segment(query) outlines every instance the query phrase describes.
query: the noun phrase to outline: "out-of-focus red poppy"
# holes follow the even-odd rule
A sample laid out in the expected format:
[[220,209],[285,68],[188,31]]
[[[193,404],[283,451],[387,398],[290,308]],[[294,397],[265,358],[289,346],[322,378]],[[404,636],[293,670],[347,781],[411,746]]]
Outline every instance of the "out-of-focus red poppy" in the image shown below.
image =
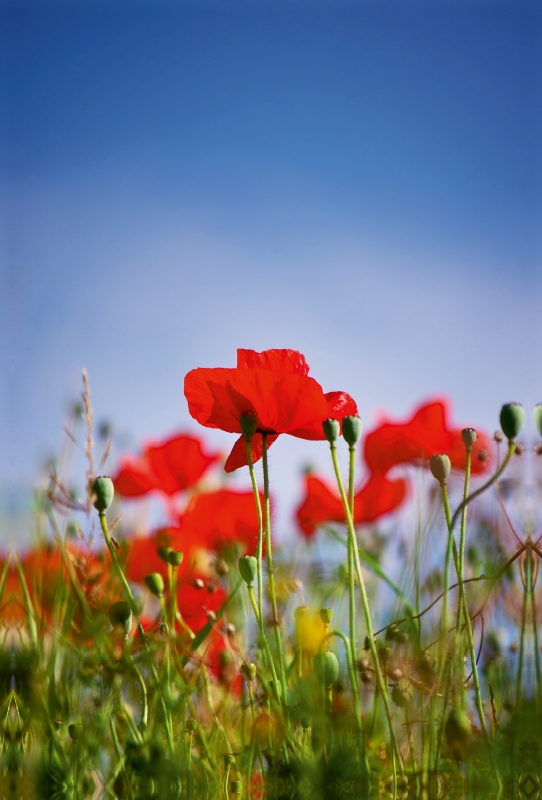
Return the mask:
[[167,565],[156,552],[159,547],[167,546],[184,554],[183,561],[179,569],[179,578],[187,570],[191,569],[191,559],[192,551],[197,547],[204,548],[205,544],[199,537],[190,535],[178,526],[173,526],[157,530],[149,536],[129,538],[126,542],[125,572],[128,580],[142,583],[147,575],[154,572],[160,573],[165,580],[167,576]]
[[[203,426],[241,434],[240,418],[242,414],[251,413],[257,416],[258,424],[257,431],[252,440],[252,458],[255,463],[262,455],[262,433],[268,434],[267,445],[271,445],[281,433],[286,433],[303,439],[324,440],[322,422],[329,417],[339,419],[357,412],[356,404],[348,394],[341,392],[324,393],[321,386],[308,375],[309,368],[303,355],[297,351],[272,349],[261,353],[242,349],[237,351],[237,368],[194,369],[186,375],[184,387],[190,413]],[[247,464],[245,441],[241,435],[226,462],[225,469],[228,473]]]
[[[399,478],[392,480],[381,474],[372,476],[355,495],[354,520],[355,524],[372,522],[399,507],[406,498],[408,491],[407,479]],[[320,524],[330,522],[345,523],[346,519],[342,502],[340,496],[318,477],[308,474],[306,478],[306,490],[304,500],[297,510],[296,515],[299,527],[306,537],[310,538]]]
[[[224,490],[198,494],[191,500],[181,520],[181,533],[186,539],[199,542],[201,547],[216,551],[233,544],[240,544],[243,552],[253,554],[256,548],[258,536],[258,520],[253,491]],[[263,508],[264,497],[259,495]]]
[[145,447],[141,457],[128,456],[123,458],[114,481],[116,492],[124,497],[140,497],[152,491],[158,491],[170,496],[187,489],[196,484],[211,465],[217,461],[218,454],[206,452],[200,439],[192,435],[180,434],[160,443],[150,444]]
[[[461,429],[452,429],[447,422],[449,414],[447,402],[442,399],[432,401],[419,407],[410,419],[403,423],[386,422],[366,436],[364,446],[364,461],[372,473],[384,474],[398,464],[416,463],[425,461],[435,454],[444,453],[450,457],[453,469],[465,469],[465,449],[461,437]],[[479,474],[485,471],[489,455],[489,440],[483,433],[478,433],[476,442],[473,449],[472,474]],[[481,451],[485,451],[486,458],[480,458]]]
[[193,632],[197,633],[208,621],[207,612],[216,613],[225,601],[226,597],[224,590],[216,580],[202,577],[195,572],[181,582],[177,594],[178,608],[184,621]]

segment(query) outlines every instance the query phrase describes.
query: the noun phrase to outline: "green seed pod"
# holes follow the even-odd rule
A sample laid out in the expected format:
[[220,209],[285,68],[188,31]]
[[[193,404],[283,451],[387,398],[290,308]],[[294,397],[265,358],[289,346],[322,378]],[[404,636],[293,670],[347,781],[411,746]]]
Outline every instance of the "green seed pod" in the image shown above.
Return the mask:
[[378,654],[379,660],[383,663],[387,663],[391,660],[392,651],[390,647],[385,645],[383,645],[378,648]]
[[156,552],[157,554],[164,563],[169,563],[168,560],[169,554],[172,552],[172,548],[167,546],[157,547]]
[[316,654],[313,661],[315,673],[318,680],[326,686],[330,686],[336,682],[338,678],[340,669],[338,660],[335,654],[331,651],[327,651]]
[[164,581],[162,577],[159,573],[151,573],[144,578],[145,582],[150,592],[157,596],[163,595],[164,590]]
[[68,733],[72,741],[77,741],[81,739],[83,732],[83,725],[79,724],[72,723],[68,725]]
[[258,566],[257,559],[253,556],[245,555],[240,558],[238,563],[240,575],[249,587],[254,586],[254,580],[257,574]]
[[334,444],[338,440],[340,433],[340,424],[338,420],[329,418],[323,422],[323,431],[325,437],[329,443]]
[[388,641],[392,641],[396,639],[399,630],[397,625],[392,625],[387,628],[385,637],[387,642]]
[[241,413],[240,422],[241,431],[246,440],[250,440],[257,431],[258,423],[258,418],[256,414],[252,412],[247,412],[242,414]]
[[294,614],[296,621],[296,622],[300,622],[302,620],[307,618],[308,616],[308,610],[306,606],[300,606],[295,609]]
[[472,726],[469,719],[464,711],[459,708],[453,708],[450,713],[446,722],[445,729],[445,735],[446,741],[451,750],[455,760],[460,761],[465,758],[472,735]]
[[542,435],[542,403],[538,403],[534,408],[533,414],[534,422],[541,437]]
[[93,500],[93,505],[100,513],[104,513],[108,509],[112,502],[114,497],[114,486],[111,478],[104,476],[100,476],[95,479],[92,485],[91,493]]
[[395,639],[398,644],[403,644],[407,642],[409,638],[408,632],[400,630],[396,633]]
[[194,719],[190,718],[186,721],[186,728],[187,732],[191,733],[197,730],[197,723]]
[[515,440],[523,425],[525,412],[523,406],[518,403],[513,402],[503,405],[500,414],[500,422],[503,432],[508,439],[509,440]]
[[342,431],[343,437],[347,443],[351,446],[355,445],[361,439],[362,431],[362,425],[360,417],[356,415],[352,415],[350,416],[346,416],[342,421]]
[[472,449],[477,438],[477,434],[475,429],[471,428],[464,428],[461,433],[462,437],[462,441],[467,449]]
[[251,683],[255,680],[257,673],[257,666],[253,663],[243,663],[240,668],[240,672],[243,678],[247,683]]
[[238,780],[233,780],[235,781],[231,781],[230,788],[231,794],[241,794],[242,792],[242,782]]
[[446,483],[446,482],[451,470],[451,463],[449,457],[445,454],[438,454],[431,457],[429,462],[430,470],[433,476],[441,485]]
[[230,766],[235,763],[235,758],[233,754],[231,753],[225,753],[223,757],[225,767]]
[[300,719],[301,725],[304,730],[306,730],[310,728],[312,722],[311,717],[307,715],[303,715]]
[[414,694],[414,689],[410,681],[405,678],[401,678],[394,686],[392,690],[392,700],[398,707],[405,708],[410,704]]
[[183,560],[184,555],[181,551],[170,550],[167,559],[168,562],[171,566],[176,568],[180,566]]
[[123,636],[127,636],[131,630],[132,624],[132,611],[130,605],[127,601],[120,601],[111,605],[109,608],[108,614],[111,625],[116,633]]
[[333,617],[333,610],[330,608],[321,608],[319,614],[320,612],[320,618],[324,625],[330,625],[332,621]]

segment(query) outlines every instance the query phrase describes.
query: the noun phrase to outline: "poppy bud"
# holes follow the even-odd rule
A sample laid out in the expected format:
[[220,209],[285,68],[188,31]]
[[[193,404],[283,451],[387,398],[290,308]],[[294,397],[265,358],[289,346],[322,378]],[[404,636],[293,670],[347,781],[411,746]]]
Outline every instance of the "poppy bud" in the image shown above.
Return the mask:
[[197,724],[195,720],[190,718],[186,722],[186,730],[191,733],[195,731],[197,728]]
[[467,449],[472,449],[473,446],[476,440],[477,436],[476,430],[472,428],[464,428],[461,433],[463,443]]
[[301,725],[304,730],[306,730],[311,727],[311,717],[307,715],[303,715],[300,719]]
[[159,573],[151,573],[145,577],[145,583],[152,594],[158,596],[162,595],[164,591],[164,581],[162,577]]
[[392,654],[392,650],[389,646],[383,645],[378,648],[378,656],[380,661],[384,663],[388,663],[390,659]]
[[233,754],[231,753],[226,753],[223,758],[224,760],[224,764],[226,767],[231,765],[235,763],[235,758]]
[[246,440],[250,440],[257,431],[258,423],[258,418],[256,414],[252,412],[246,412],[241,414],[240,419],[240,423],[241,431]]
[[245,555],[240,558],[238,563],[241,576],[250,588],[253,586],[255,577],[257,573],[257,569],[258,565],[257,560],[254,556]]
[[466,752],[472,736],[472,726],[465,712],[459,708],[453,708],[450,713],[446,722],[445,729],[445,736],[447,744],[451,749],[455,759],[459,761],[465,758]]
[[93,497],[93,504],[100,514],[108,509],[112,502],[114,497],[114,486],[111,478],[104,476],[100,476],[95,479],[93,483],[91,493]]
[[503,432],[509,441],[515,440],[521,429],[524,421],[524,409],[522,405],[518,403],[513,402],[503,405],[500,414],[500,422]]
[[253,663],[243,663],[240,668],[240,672],[244,680],[248,683],[253,682],[256,676],[257,672],[257,666]]
[[184,554],[181,552],[173,550],[170,550],[167,557],[167,560],[170,565],[176,568],[179,567],[183,560]]
[[433,476],[441,485],[446,483],[446,482],[451,470],[451,463],[449,457],[445,454],[439,454],[431,457],[429,462],[430,470]]
[[127,601],[120,601],[110,605],[108,613],[109,619],[114,631],[120,635],[127,636],[131,630],[132,622],[132,611],[130,605]]
[[361,438],[362,432],[362,425],[360,417],[356,415],[345,416],[342,422],[342,431],[343,437],[347,443],[351,446],[355,445]]
[[242,782],[238,780],[233,780],[235,781],[231,781],[230,788],[231,793],[234,794],[241,794],[242,792]]
[[323,430],[325,437],[330,444],[334,444],[339,437],[340,433],[340,423],[335,419],[329,418],[323,422]]
[[313,661],[315,673],[318,680],[326,686],[329,686],[336,682],[338,678],[340,669],[337,657],[332,651],[316,653]]
[[392,692],[392,700],[398,707],[405,708],[410,704],[414,694],[414,689],[410,681],[405,678],[401,678],[394,686]]
[[542,403],[538,403],[534,408],[533,415],[534,421],[540,435],[542,436]]
[[167,546],[157,547],[156,552],[160,559],[166,563],[170,563],[168,561],[169,553],[173,552],[172,551],[172,548]]
[[333,610],[330,608],[322,608],[320,611],[320,617],[324,625],[330,625],[332,621],[333,615]]
[[296,621],[299,622],[302,620],[307,618],[308,614],[308,610],[306,606],[300,606],[295,609],[294,614]]

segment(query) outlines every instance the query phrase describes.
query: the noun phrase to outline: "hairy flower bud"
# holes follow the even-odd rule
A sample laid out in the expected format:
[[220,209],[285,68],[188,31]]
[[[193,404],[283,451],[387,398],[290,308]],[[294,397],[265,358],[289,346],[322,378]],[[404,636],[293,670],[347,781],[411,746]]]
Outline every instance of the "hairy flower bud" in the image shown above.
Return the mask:
[[245,555],[240,558],[238,563],[240,575],[247,584],[247,586],[252,587],[257,573],[258,564],[256,558],[249,555]]
[[318,680],[326,686],[329,686],[335,683],[338,678],[340,669],[337,657],[332,651],[316,653],[313,661],[315,673]]
[[124,636],[128,635],[132,626],[132,611],[130,605],[127,601],[120,601],[110,605],[108,613],[109,619],[114,631],[118,634]]
[[339,421],[335,419],[329,418],[323,422],[323,430],[325,437],[330,444],[334,444],[338,440],[340,433],[340,425]]
[[108,509],[112,502],[114,497],[114,486],[111,478],[104,476],[99,476],[93,481],[91,492],[94,507],[101,513],[105,512]]
[[258,423],[258,419],[257,415],[253,412],[246,412],[241,414],[240,419],[240,423],[241,431],[245,439],[250,440],[257,431]]
[[184,554],[179,551],[171,550],[168,554],[167,561],[171,566],[176,568],[180,566],[183,560]]
[[541,437],[542,435],[542,403],[539,403],[534,406],[533,414],[534,422]]
[[360,417],[356,415],[345,416],[342,422],[342,431],[343,437],[347,443],[351,446],[355,445],[361,439],[362,431],[362,425]]
[[392,692],[392,700],[398,707],[405,708],[410,704],[414,694],[414,688],[411,682],[405,678],[401,678],[394,686]]
[[145,583],[152,594],[159,596],[163,594],[164,590],[164,581],[162,577],[159,573],[151,573],[145,577]]
[[438,454],[431,457],[429,462],[430,470],[434,478],[442,485],[446,482],[451,470],[451,463],[449,457],[445,454]]
[[467,449],[471,449],[476,441],[477,435],[476,430],[472,428],[464,428],[461,432],[462,440],[464,444]]
[[515,440],[523,425],[525,413],[522,405],[515,402],[514,402],[503,405],[500,414],[500,422],[503,432],[509,441]]

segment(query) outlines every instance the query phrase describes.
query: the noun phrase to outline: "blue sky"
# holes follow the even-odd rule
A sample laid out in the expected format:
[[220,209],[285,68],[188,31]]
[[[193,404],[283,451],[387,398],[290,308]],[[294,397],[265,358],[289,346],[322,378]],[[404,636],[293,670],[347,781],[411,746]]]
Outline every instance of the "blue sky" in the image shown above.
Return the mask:
[[[356,397],[367,428],[382,409],[403,417],[419,400],[439,392],[453,397],[456,421],[495,427],[501,403],[514,399],[531,406],[542,398],[540,296],[540,115],[542,16],[539,4],[511,3],[269,2],[2,4],[2,300],[0,474],[4,486],[30,487],[44,458],[57,449],[66,408],[78,392],[81,366],[89,369],[97,417],[109,419],[134,442],[191,426],[182,392],[183,375],[194,366],[233,366],[236,347],[290,347],[302,350],[325,390],[346,389]],[[297,476],[302,463],[327,464],[325,450],[311,443],[282,442],[274,448],[275,482],[289,504],[298,490]],[[212,439],[227,449],[231,438],[218,432]]]

